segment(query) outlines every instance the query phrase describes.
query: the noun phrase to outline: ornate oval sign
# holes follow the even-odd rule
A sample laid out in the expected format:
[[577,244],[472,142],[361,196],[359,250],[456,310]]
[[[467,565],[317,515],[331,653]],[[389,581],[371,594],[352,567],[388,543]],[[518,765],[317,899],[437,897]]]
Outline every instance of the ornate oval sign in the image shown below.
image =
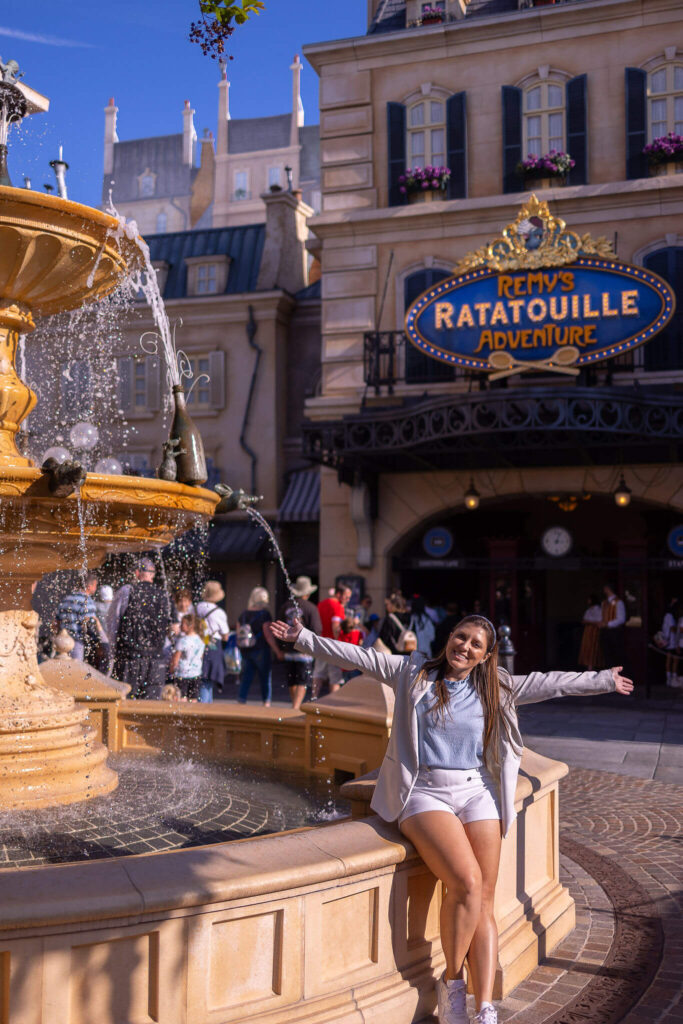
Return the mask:
[[425,291],[406,312],[405,330],[412,344],[434,359],[472,369],[501,371],[500,375],[527,369],[542,369],[576,373],[575,367],[615,357],[650,339],[668,323],[675,309],[675,296],[670,286],[661,278],[647,270],[610,259],[579,256],[565,265],[502,271],[483,266],[445,280]]

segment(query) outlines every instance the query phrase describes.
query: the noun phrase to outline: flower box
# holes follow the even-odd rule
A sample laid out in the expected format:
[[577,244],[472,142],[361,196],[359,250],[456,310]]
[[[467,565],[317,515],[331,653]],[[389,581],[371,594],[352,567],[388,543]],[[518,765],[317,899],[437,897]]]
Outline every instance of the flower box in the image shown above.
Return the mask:
[[408,193],[408,202],[411,204],[423,202],[430,202],[446,200],[447,196],[445,190],[428,190]]
[[656,138],[642,149],[643,154],[647,156],[652,177],[679,173],[683,173],[683,135],[671,132],[666,135]]
[[544,177],[526,174],[524,180],[525,190],[539,189],[540,190],[560,187],[564,187],[567,182],[566,176],[562,175],[544,176]]
[[540,157],[530,153],[527,158],[517,165],[517,173],[522,175],[527,189],[535,187],[540,189],[565,186],[569,172],[575,166],[575,162],[568,153],[552,149],[546,154]]
[[683,173],[683,154],[681,158],[673,158],[667,161],[650,165],[650,176],[665,176]]
[[398,182],[401,195],[407,198],[407,202],[430,201],[434,198],[446,199],[448,183],[451,175],[450,169],[442,166],[438,167],[428,165],[424,167],[407,168],[399,177]]
[[428,25],[441,23],[444,20],[442,12],[438,12],[434,14],[422,14],[421,21],[422,25]]

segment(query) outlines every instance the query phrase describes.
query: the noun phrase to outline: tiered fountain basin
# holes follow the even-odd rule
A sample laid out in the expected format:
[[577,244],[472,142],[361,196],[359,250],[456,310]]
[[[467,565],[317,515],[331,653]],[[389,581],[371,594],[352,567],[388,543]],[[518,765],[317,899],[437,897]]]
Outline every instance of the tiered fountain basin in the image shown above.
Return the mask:
[[[122,700],[110,735],[113,747],[143,758],[161,750],[182,750],[187,758],[271,766],[276,771],[297,768],[319,775],[357,776],[341,789],[352,805],[353,818],[291,832],[172,852],[0,872],[0,953],[7,969],[0,976],[0,995],[12,1008],[11,1022],[87,1024],[153,1020],[168,1024],[404,1024],[425,1019],[434,1009],[434,978],[445,966],[439,935],[440,887],[395,826],[383,823],[368,810],[376,773],[392,727],[393,693],[374,680],[358,678],[337,694],[297,711],[218,703],[210,706]],[[508,994],[574,926],[574,905],[558,876],[558,783],[567,767],[526,750],[517,790],[518,820],[504,843],[495,910],[501,937],[496,995]]]
[[116,785],[116,775],[106,764],[107,750],[67,689],[46,685],[37,664],[34,636],[37,618],[30,610],[31,585],[47,571],[97,565],[111,552],[145,550],[161,547],[199,521],[210,518],[218,499],[214,493],[177,484],[131,477],[89,474],[79,493],[60,498],[50,493],[48,479],[16,447],[16,435],[22,422],[36,404],[36,394],[16,375],[15,362],[19,335],[34,330],[34,318],[67,311],[98,300],[113,290],[129,268],[139,265],[140,250],[114,217],[72,202],[22,189],[0,187],[0,809],[24,809],[79,801],[111,791]]

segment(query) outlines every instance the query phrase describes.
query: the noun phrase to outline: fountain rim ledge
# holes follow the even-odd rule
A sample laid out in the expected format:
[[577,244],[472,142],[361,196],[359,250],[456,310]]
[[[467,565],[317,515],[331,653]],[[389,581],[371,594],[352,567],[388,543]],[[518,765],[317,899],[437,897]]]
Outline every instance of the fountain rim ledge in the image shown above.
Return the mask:
[[[94,223],[108,231],[114,233],[121,231],[121,222],[114,216],[96,207],[34,190],[11,186],[0,185],[0,200],[9,199],[19,201],[23,204],[65,214],[70,218],[79,218],[85,222]],[[121,241],[125,241],[132,252],[137,251],[137,247],[133,239],[127,235],[123,235]]]
[[[158,478],[135,476],[127,474],[103,474],[89,471],[79,493],[84,502],[110,502],[134,500],[136,504],[154,504],[154,495],[160,495],[187,500],[191,498],[196,511],[211,515],[220,499],[216,493],[203,487],[194,487],[174,481],[164,481]],[[38,467],[0,465],[0,496],[7,498],[26,498],[40,500],[48,498],[59,505],[66,503],[78,503],[78,492],[63,498],[54,498],[49,491],[47,479]],[[44,481],[44,488],[36,488],[31,494],[27,493],[32,485]],[[12,485],[19,490],[15,491],[9,490]]]

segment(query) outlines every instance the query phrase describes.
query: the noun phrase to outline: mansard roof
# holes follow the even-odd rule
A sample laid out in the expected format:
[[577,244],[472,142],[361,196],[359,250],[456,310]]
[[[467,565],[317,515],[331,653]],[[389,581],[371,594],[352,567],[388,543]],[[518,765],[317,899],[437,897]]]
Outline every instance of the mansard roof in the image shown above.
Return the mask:
[[226,256],[230,258],[229,270],[224,294],[240,294],[255,291],[261,262],[265,238],[265,224],[251,225],[167,233],[146,236],[152,262],[164,262],[169,265],[163,296],[164,300],[184,298],[187,294],[187,259],[205,256]]
[[[372,34],[399,31],[406,28],[406,0],[381,0],[372,22],[368,30],[368,34]],[[519,10],[518,0],[468,0],[465,17],[468,18],[478,16],[495,15]]]
[[148,169],[156,176],[154,198],[187,195],[191,192],[192,181],[197,172],[197,168],[183,163],[183,134],[177,134],[117,142],[114,146],[114,169],[110,175],[105,175],[103,183],[103,202],[107,199],[111,187],[114,203],[140,199],[138,178]]

